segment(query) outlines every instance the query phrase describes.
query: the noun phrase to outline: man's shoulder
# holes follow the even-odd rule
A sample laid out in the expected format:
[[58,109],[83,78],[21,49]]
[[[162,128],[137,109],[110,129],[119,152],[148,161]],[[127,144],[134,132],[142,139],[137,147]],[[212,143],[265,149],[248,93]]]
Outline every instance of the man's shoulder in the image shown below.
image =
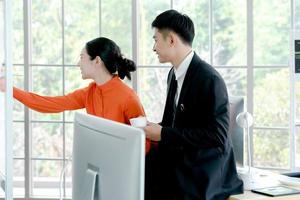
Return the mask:
[[195,54],[190,65],[191,68],[194,68],[194,73],[198,76],[207,78],[210,77],[215,78],[219,79],[218,78],[222,79],[222,78],[218,71],[211,65],[204,60],[202,60],[195,52]]

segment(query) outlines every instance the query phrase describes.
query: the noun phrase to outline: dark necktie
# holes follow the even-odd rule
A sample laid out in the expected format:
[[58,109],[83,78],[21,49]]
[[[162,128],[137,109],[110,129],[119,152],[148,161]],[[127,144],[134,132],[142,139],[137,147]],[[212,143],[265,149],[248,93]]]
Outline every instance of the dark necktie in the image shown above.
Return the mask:
[[177,104],[177,100],[178,94],[177,90],[178,86],[177,80],[175,80],[175,84],[173,85],[175,85],[174,90],[175,90],[174,101],[174,106],[173,104],[174,110],[176,110]]
[[174,127],[174,124],[176,112],[177,105],[176,104],[177,94],[178,96],[177,92],[177,88],[178,84],[177,85],[177,81],[174,77],[172,88],[172,94],[171,99],[173,103],[173,107],[172,105],[173,110],[172,123],[172,127]]

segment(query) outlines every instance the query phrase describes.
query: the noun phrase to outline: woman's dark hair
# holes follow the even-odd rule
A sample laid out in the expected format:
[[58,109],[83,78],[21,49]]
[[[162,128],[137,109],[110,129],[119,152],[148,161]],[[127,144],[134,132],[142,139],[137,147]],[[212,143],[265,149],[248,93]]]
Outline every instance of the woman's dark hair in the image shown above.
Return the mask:
[[178,34],[182,41],[192,46],[192,44],[195,34],[193,21],[186,15],[182,14],[175,10],[168,10],[158,15],[152,23],[152,28],[156,28],[162,30],[169,30],[173,31]]
[[107,38],[103,37],[99,37],[86,43],[85,47],[87,52],[90,57],[91,60],[94,60],[98,55],[104,63],[108,71],[112,74],[116,73],[117,72],[119,77],[123,80],[125,76],[130,80],[131,80],[131,76],[130,72],[132,72],[136,70],[136,65],[132,60],[125,58],[124,58],[118,45],[113,41]]

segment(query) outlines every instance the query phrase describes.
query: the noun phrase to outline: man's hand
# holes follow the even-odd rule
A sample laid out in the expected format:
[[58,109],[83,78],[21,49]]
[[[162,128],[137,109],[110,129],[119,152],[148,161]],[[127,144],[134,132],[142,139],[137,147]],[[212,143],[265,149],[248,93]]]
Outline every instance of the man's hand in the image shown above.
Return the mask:
[[153,123],[149,122],[148,122],[146,127],[143,128],[144,132],[145,130],[146,136],[147,138],[153,141],[160,141],[161,139],[161,131],[162,127],[158,124]]

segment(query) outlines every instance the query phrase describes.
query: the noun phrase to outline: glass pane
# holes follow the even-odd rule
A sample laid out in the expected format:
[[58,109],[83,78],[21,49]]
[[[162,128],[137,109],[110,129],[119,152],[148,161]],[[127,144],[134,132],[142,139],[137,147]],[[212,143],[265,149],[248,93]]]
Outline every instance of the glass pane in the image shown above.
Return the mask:
[[17,87],[21,89],[24,89],[24,66],[13,66],[13,86]]
[[0,192],[0,198],[3,198],[5,195],[4,191],[1,189]]
[[74,117],[76,112],[82,113],[86,113],[86,109],[85,108],[83,109],[72,111],[65,111],[65,121],[68,122],[73,122],[74,121]]
[[295,101],[296,115],[296,120],[299,121],[300,119],[300,83],[299,81],[295,81],[295,94],[296,92],[295,97],[296,97]]
[[13,163],[14,165],[14,169],[13,186],[14,184],[13,191],[14,197],[20,197],[20,198],[25,196],[25,188],[24,184],[25,180],[24,175],[24,161],[23,159],[19,160],[20,159],[14,159]]
[[65,94],[71,93],[77,89],[83,88],[88,86],[89,84],[92,80],[83,80],[80,72],[79,67],[65,67]]
[[116,42],[116,44],[120,47],[122,52],[126,57],[131,58],[132,56],[132,17],[131,19],[132,1],[130,0],[107,0],[105,1],[101,1],[101,35],[109,38]]
[[13,107],[13,119],[16,120],[24,120],[24,105],[18,101],[16,100],[14,100]]
[[290,0],[282,0],[275,4],[273,0],[254,0],[254,11],[253,15],[254,31],[254,61],[255,65],[263,65],[282,64],[287,65],[289,56],[289,38],[291,29],[290,24],[291,17],[290,15],[291,11]]
[[[13,86],[17,87],[21,89],[24,89],[24,66],[14,66],[13,69]],[[24,120],[24,106],[23,104],[16,100],[14,100],[13,109],[13,120]]]
[[1,10],[0,15],[0,42],[1,40],[0,47],[1,48],[0,55],[0,62],[1,66],[0,64],[1,69],[4,63],[5,57],[4,59],[5,54],[4,43],[4,1],[0,1],[0,12]]
[[[6,113],[5,106],[5,93],[1,92],[0,93],[0,174],[6,175],[6,167],[5,169],[6,156],[5,158],[6,153],[5,138],[6,138],[5,125],[5,111]],[[5,74],[3,65],[5,60],[4,55],[5,57],[4,46],[4,1],[0,1],[0,50],[1,48],[0,55],[0,81],[1,85],[6,83],[4,78]],[[5,197],[5,193],[0,186],[0,198],[1,198]]]
[[184,1],[180,0],[173,0],[174,8],[175,9],[184,14],[187,14],[193,21],[195,29],[195,37],[193,43],[193,48],[200,56],[200,57],[210,63],[209,56],[209,19],[208,21],[209,15],[209,1],[207,0],[202,1],[192,0],[188,0]]
[[[66,148],[65,156],[66,154],[66,159],[70,159],[72,155],[73,141],[73,123],[66,123],[65,126],[66,143],[65,150]],[[72,161],[70,160],[65,163],[68,164],[66,171],[66,195],[67,197],[71,197],[72,195]]]
[[[65,94],[71,93],[77,89],[87,87],[92,80],[82,80],[80,71],[78,67],[66,67],[65,70]],[[74,111],[65,111],[65,120],[68,121],[73,121],[74,119]],[[86,112],[85,109],[81,109],[83,110],[77,110],[77,112]]]
[[296,129],[296,135],[295,133],[296,139],[296,157],[295,161],[296,167],[300,167],[300,129],[298,126]]
[[[47,96],[59,96],[63,94],[62,81],[62,67],[32,67],[32,91],[40,95]],[[47,114],[34,111],[32,111],[32,119],[35,120],[58,120],[62,119],[62,114],[58,113],[59,114]]]
[[59,195],[59,183],[61,170],[63,169],[61,161],[47,161],[37,160],[32,162],[33,188],[33,196],[38,197],[36,196],[58,197]]
[[63,92],[62,87],[62,67],[33,67],[31,68],[32,72],[32,90],[42,95],[53,96],[57,96],[62,95]]
[[152,48],[154,44],[153,35],[154,33],[151,27],[151,24],[157,15],[164,11],[168,9],[170,9],[170,1],[160,0],[145,0],[140,2],[139,24],[138,30],[140,35],[139,38],[139,64],[144,65],[160,65],[158,59],[156,55],[152,50]]
[[217,69],[221,75],[224,79],[226,84],[229,96],[237,96],[246,98],[247,83],[246,70],[246,69],[229,68],[227,69],[219,68]]
[[0,55],[0,59],[1,63],[0,67],[2,68],[4,64],[5,58],[4,59],[5,54],[4,43],[4,34],[5,36],[4,27],[4,2],[0,1],[0,11],[1,9],[0,16],[0,42],[1,40],[0,47],[1,48]]
[[66,136],[65,150],[66,152],[65,153],[66,159],[68,159],[72,157],[73,143],[73,134],[74,130],[73,123],[65,123],[65,138]]
[[62,124],[60,123],[32,123],[32,155],[33,157],[42,158],[59,158],[63,157],[63,133]]
[[213,39],[213,65],[246,65],[246,47],[247,41],[246,36],[246,5],[247,1],[241,0],[224,0],[220,1],[213,1]]
[[65,60],[64,60],[66,64],[73,64],[71,65],[77,64],[79,57],[81,51],[87,42],[99,36],[99,0],[91,0],[87,1],[77,0],[64,0],[64,28],[65,26],[64,35],[64,52]]
[[300,1],[293,1],[295,5],[295,19],[294,17],[295,24],[295,28],[299,30],[300,30]]
[[253,150],[254,148],[253,157],[253,165],[257,167],[263,166],[264,167],[270,167],[289,168],[289,155],[290,151],[289,144],[289,134],[288,130],[272,130],[264,129],[260,130],[258,129],[254,129],[253,142]]
[[254,72],[254,107],[254,126],[282,126],[287,127],[289,124],[289,120],[290,106],[289,99],[290,95],[289,90],[289,68],[283,69],[255,69]]
[[65,183],[66,197],[70,199],[71,199],[72,195],[72,161],[70,161],[67,167],[66,172],[66,179]]
[[138,86],[138,94],[142,103],[144,107],[146,114],[148,120],[154,122],[161,122],[165,104],[167,91],[167,76],[170,69],[168,68],[153,68],[149,69],[139,69],[138,71],[139,81],[140,79]]
[[24,129],[24,123],[22,122],[14,122],[13,125],[13,156],[15,157],[19,157],[24,158],[24,134],[25,136]]
[[31,26],[32,36],[32,64],[61,64],[62,62],[62,17],[61,0],[48,0],[46,4],[44,1],[36,0],[32,0],[32,22]]
[[13,58],[13,63],[17,63],[20,64],[24,63],[24,40],[23,13],[23,1],[19,1],[12,3],[13,15],[13,19],[12,17],[13,22],[12,27],[13,25],[13,33],[12,38],[13,36],[12,51],[16,53],[14,53],[12,54]]

